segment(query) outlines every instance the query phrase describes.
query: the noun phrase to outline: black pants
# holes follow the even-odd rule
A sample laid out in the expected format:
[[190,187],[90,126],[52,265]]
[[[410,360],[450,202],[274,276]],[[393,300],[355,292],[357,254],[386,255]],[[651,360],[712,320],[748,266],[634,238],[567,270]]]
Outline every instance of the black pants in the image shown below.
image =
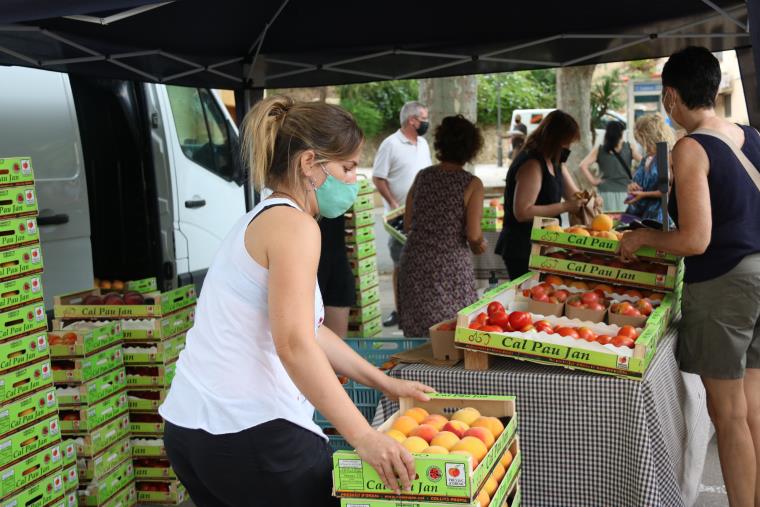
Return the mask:
[[331,449],[325,440],[312,432],[284,420],[278,419],[238,433],[214,435],[202,430],[187,429],[165,422],[164,443],[171,465],[197,507],[269,507],[277,505],[296,507],[334,507],[339,505],[338,499],[331,497],[332,483],[331,474],[332,466]]
[[525,274],[529,271],[529,257],[504,257],[505,265],[509,274],[510,280],[514,280],[519,277]]

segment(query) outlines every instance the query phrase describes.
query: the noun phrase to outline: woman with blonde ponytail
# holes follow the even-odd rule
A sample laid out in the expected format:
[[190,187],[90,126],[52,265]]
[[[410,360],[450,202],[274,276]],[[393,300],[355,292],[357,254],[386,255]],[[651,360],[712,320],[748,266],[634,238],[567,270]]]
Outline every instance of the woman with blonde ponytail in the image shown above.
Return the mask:
[[[259,102],[243,120],[243,146],[255,187],[272,189],[272,195],[238,220],[222,244],[210,268],[197,307],[194,327],[187,333],[187,344],[179,359],[174,380],[160,412],[166,421],[164,444],[174,470],[197,506],[323,506],[339,504],[331,497],[331,453],[325,435],[312,420],[315,406],[394,490],[408,489],[414,473],[412,456],[393,439],[372,429],[344,391],[335,373],[384,392],[388,397],[411,396],[424,401],[431,387],[388,377],[363,359],[322,324],[324,312],[316,276],[321,242],[317,216],[332,218],[344,214],[356,198],[356,170],[364,137],[352,116],[340,107],[323,103],[302,103],[277,95]],[[252,490],[248,481],[253,475],[263,487]]]

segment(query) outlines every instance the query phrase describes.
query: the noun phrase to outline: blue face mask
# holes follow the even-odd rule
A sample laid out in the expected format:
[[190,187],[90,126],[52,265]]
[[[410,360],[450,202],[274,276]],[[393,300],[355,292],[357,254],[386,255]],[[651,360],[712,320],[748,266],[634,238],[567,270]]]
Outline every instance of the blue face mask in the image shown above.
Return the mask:
[[355,202],[358,192],[358,187],[355,183],[351,184],[346,183],[332,176],[325,168],[323,164],[319,164],[327,176],[323,184],[315,190],[320,215],[326,218],[335,218],[347,212]]

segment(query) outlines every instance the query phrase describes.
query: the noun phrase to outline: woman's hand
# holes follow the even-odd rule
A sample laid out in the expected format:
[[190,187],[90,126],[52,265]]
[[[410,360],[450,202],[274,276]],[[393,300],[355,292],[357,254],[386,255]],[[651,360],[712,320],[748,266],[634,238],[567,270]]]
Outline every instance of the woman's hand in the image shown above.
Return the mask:
[[631,197],[625,200],[624,203],[626,204],[630,204],[635,203],[639,201],[645,197],[644,192],[641,190],[634,190],[629,192],[631,196]]
[[619,252],[622,259],[626,262],[630,262],[636,260],[637,258],[635,254],[639,249],[645,245],[644,240],[645,242],[646,231],[643,229],[639,229],[631,231],[625,233],[620,241],[620,245]]
[[641,191],[643,189],[635,182],[630,182],[627,188],[629,194],[637,191]]
[[394,439],[371,428],[361,436],[357,442],[353,442],[356,451],[361,459],[373,467],[386,487],[398,494],[402,491],[399,486],[408,492],[411,486],[411,481],[415,476],[414,460],[410,453]]
[[419,382],[404,380],[388,376],[386,376],[387,379],[381,389],[384,395],[388,398],[395,401],[402,397],[407,397],[412,398],[418,401],[425,402],[430,400],[426,393],[432,393],[436,391],[433,388]]
[[564,207],[564,211],[569,213],[576,214],[585,206],[587,200],[573,197],[569,199],[566,199],[563,203]]
[[488,241],[484,238],[477,243],[471,243],[469,244],[471,252],[476,255],[479,255],[485,252],[488,246]]

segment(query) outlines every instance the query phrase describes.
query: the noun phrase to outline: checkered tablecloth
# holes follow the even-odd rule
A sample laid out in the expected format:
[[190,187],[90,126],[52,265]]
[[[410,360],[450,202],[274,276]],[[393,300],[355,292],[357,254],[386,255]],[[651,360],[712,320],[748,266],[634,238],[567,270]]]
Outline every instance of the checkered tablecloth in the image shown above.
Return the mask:
[[[690,505],[695,499],[710,433],[710,423],[705,409],[704,392],[698,378],[680,373],[674,354],[677,332],[674,326],[660,341],[658,351],[643,381],[634,381],[497,357],[490,370],[482,372],[465,371],[462,366],[440,367],[419,364],[399,366],[391,374],[400,378],[424,382],[440,392],[470,394],[507,394],[517,396],[518,427],[523,455],[523,501],[526,506],[577,507],[641,507]],[[397,409],[397,404],[382,399],[375,420],[378,424]]]

